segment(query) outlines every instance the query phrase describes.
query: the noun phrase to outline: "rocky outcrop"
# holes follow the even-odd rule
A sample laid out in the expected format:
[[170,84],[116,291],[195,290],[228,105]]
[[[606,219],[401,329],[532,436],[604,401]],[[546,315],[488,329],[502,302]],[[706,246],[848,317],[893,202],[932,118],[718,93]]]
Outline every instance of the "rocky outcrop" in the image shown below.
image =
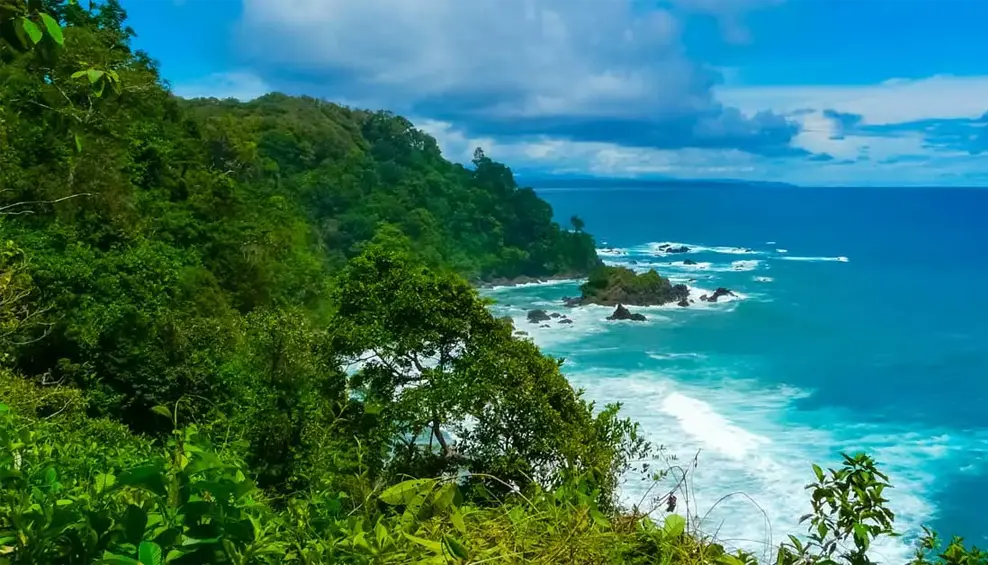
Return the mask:
[[735,293],[729,289],[723,287],[719,287],[710,295],[702,295],[700,298],[701,301],[708,302],[717,302],[719,298],[726,296],[736,297]]
[[689,253],[692,250],[688,247],[684,245],[682,246],[669,246],[664,249],[660,248],[664,253],[673,254]]
[[690,266],[697,265],[697,262],[691,259],[685,259],[683,262],[684,265]]
[[565,318],[561,318],[558,323],[561,324],[572,324],[574,323],[572,319]]
[[534,324],[550,320],[551,316],[543,310],[537,310],[532,310],[527,313],[527,318],[529,322]]
[[639,313],[633,313],[619,303],[612,315],[607,317],[607,320],[617,321],[621,320],[640,321],[646,321],[647,319],[645,316]]
[[581,287],[582,296],[578,299],[563,299],[567,306],[586,304],[595,304],[609,306],[623,305],[640,306],[660,305],[678,302],[689,297],[689,288],[681,284],[674,285],[666,278],[661,276],[653,269],[641,274],[637,274],[629,268],[604,266],[595,270]]
[[690,303],[690,301],[689,300],[685,298],[681,300],[676,304],[680,307],[688,307]]

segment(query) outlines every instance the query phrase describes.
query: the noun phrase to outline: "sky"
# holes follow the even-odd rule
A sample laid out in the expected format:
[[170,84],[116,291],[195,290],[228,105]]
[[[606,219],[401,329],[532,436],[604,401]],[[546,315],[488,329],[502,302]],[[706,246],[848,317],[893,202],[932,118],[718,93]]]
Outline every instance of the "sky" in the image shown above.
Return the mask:
[[352,106],[395,111],[436,138],[447,159],[467,163],[475,146],[524,175],[569,175],[770,181],[809,185],[926,186],[988,186],[988,0],[121,0],[137,36],[133,43],[155,58],[176,95],[250,99],[272,91],[309,95]]

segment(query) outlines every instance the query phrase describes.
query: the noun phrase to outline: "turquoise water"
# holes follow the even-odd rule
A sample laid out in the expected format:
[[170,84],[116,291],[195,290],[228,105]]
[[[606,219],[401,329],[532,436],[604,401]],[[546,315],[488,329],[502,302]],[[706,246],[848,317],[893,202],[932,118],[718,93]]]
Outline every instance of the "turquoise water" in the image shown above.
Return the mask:
[[[619,249],[603,257],[610,263],[649,268],[697,288],[696,294],[722,285],[738,291],[741,299],[721,304],[637,309],[650,318],[644,323],[605,321],[610,309],[598,307],[564,308],[558,299],[578,294],[576,281],[493,290],[498,314],[510,314],[546,352],[567,359],[563,369],[573,383],[599,402],[622,401],[625,414],[639,421],[654,443],[663,445],[685,465],[698,453],[692,484],[693,509],[705,515],[704,530],[717,533],[727,544],[759,551],[791,532],[802,531],[796,520],[809,509],[804,487],[811,479],[810,462],[838,465],[840,451],[868,450],[885,466],[896,488],[889,494],[899,528],[907,537],[878,545],[875,555],[901,563],[922,523],[988,547],[988,370],[988,190],[729,188],[542,190],[561,222],[578,213],[600,245]],[[568,314],[576,323],[542,328],[526,323],[524,313],[534,306]],[[664,256],[654,249],[659,242],[678,242],[691,246],[691,254]],[[630,476],[623,492],[628,501],[640,500],[647,483]],[[681,264],[688,257],[696,266]]]

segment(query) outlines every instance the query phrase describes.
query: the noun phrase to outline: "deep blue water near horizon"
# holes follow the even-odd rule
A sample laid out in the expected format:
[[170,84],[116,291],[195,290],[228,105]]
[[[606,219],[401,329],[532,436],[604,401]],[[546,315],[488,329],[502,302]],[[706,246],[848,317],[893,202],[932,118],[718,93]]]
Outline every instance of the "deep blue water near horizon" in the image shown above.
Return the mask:
[[[606,261],[659,272],[702,290],[725,286],[740,292],[742,299],[723,304],[641,309],[650,319],[644,324],[604,321],[610,310],[591,306],[570,311],[559,304],[561,296],[578,294],[575,282],[494,290],[498,311],[511,314],[546,352],[566,358],[564,370],[573,383],[601,402],[621,401],[627,415],[639,421],[651,439],[684,461],[699,453],[693,495],[701,513],[712,509],[704,525],[730,544],[757,550],[802,528],[796,522],[809,506],[803,486],[811,480],[810,462],[838,466],[840,451],[868,450],[883,464],[896,488],[889,495],[900,529],[913,536],[927,523],[946,535],[959,534],[984,548],[988,542],[988,383],[988,190],[803,188],[679,187],[670,189],[539,189],[561,223],[578,214],[606,252]],[[570,314],[574,325],[529,326],[523,314],[534,306]],[[889,562],[902,562],[908,553],[907,540],[888,541],[875,550]],[[665,255],[656,249],[659,242],[679,242],[692,247],[688,255]],[[645,485],[630,479],[625,496],[636,501]],[[717,504],[717,499],[736,490],[750,495],[760,508],[738,495]],[[699,265],[683,265],[687,257]]]

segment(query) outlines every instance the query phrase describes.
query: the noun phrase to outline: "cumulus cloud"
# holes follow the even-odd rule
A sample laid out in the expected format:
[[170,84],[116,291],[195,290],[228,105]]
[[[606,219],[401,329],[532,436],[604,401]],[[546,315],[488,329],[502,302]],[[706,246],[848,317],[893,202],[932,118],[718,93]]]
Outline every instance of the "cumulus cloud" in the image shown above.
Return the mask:
[[770,4],[779,0],[678,0],[651,4],[634,0],[386,0],[244,0],[242,31],[247,37],[265,37],[252,54],[265,79],[278,87],[302,85],[311,94],[362,101],[367,105],[464,125],[475,135],[518,137],[544,134],[575,141],[616,143],[636,147],[737,149],[771,156],[786,151],[797,127],[771,109],[748,114],[720,104],[712,94],[720,75],[685,56],[680,37],[683,11],[705,11],[724,21],[739,19],[746,10]]

